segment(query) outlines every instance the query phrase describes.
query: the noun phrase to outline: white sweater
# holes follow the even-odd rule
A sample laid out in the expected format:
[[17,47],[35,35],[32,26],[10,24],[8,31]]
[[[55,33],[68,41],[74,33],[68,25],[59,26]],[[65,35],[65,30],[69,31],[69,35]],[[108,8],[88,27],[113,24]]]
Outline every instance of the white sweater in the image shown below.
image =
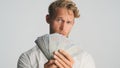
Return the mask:
[[[24,53],[22,53],[18,60],[17,67],[18,68],[44,68],[44,64],[48,61],[47,58],[46,58],[38,47],[37,44],[36,46]],[[90,54],[89,54],[86,52],[82,50],[81,50],[79,55],[74,57],[73,57],[75,62],[73,66],[73,68],[95,68],[95,65],[93,59]]]

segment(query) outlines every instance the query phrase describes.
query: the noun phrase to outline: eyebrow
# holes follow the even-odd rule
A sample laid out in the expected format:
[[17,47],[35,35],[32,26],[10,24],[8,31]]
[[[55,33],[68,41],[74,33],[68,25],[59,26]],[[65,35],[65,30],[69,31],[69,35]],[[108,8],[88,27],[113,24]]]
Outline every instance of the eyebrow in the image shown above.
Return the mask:
[[55,18],[59,18],[64,19],[62,17],[57,17]]
[[[57,18],[64,19],[61,17],[55,17]],[[74,18],[72,21],[69,21],[70,22],[74,22]],[[67,22],[68,22],[68,21],[67,21]]]

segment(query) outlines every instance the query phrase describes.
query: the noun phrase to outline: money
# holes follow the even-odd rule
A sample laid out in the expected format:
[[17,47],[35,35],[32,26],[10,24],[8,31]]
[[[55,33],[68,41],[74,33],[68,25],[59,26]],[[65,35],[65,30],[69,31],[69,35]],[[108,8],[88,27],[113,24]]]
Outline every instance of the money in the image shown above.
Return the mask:
[[49,61],[52,57],[53,59],[53,52],[58,50],[61,49],[65,50],[66,51],[72,56],[74,57],[75,56],[79,54],[80,50],[79,46],[74,43],[69,39],[62,35],[57,33],[53,33],[55,34],[46,34],[42,36],[37,38],[37,40],[35,40],[35,42],[46,57]]

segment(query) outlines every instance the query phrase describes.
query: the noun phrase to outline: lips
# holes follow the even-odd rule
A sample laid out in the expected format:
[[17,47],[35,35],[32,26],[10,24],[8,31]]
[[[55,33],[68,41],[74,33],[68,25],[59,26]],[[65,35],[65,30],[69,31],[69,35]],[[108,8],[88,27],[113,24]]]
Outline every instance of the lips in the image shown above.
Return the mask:
[[53,33],[58,33],[64,36],[67,36],[67,33],[63,31],[58,31]]
[[63,32],[59,33],[60,34],[64,36],[66,36],[66,33],[61,33]]

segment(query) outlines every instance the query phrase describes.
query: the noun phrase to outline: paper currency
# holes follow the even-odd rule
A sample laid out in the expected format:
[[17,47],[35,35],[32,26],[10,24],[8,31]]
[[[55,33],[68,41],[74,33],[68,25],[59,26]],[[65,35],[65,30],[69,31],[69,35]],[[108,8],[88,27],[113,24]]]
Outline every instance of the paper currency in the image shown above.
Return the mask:
[[80,50],[79,46],[74,43],[70,40],[64,36],[60,34],[56,33],[52,34],[47,34],[37,38],[37,40],[35,41],[38,46],[41,50],[48,60],[50,60],[53,56],[53,52],[58,50],[61,49],[65,50],[66,51],[72,56],[74,57],[75,56],[79,54]]

